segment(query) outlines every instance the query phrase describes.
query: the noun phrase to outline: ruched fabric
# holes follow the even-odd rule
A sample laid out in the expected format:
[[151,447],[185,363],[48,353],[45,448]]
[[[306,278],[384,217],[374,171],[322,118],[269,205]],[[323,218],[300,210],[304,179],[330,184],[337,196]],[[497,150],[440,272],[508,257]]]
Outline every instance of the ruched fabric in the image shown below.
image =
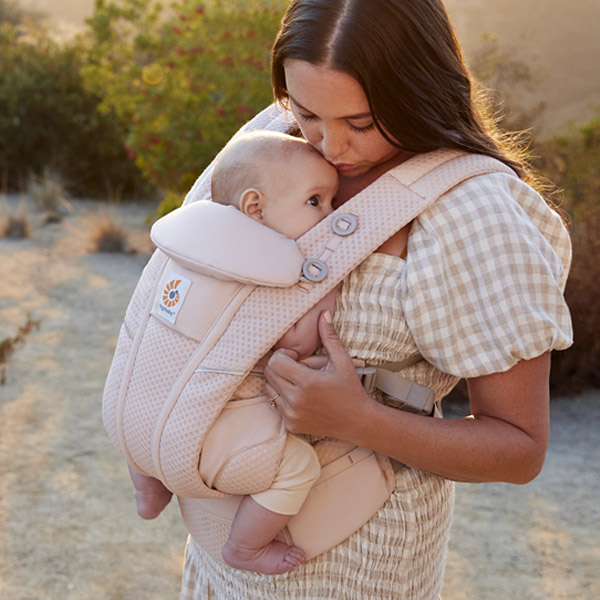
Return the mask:
[[366,524],[346,541],[285,575],[269,576],[236,570],[210,557],[190,538],[187,546],[184,576],[180,600],[319,600],[323,599],[348,600],[433,600],[439,597],[443,577],[444,559],[454,497],[454,486],[448,480],[403,466],[396,474],[396,490],[381,510]]

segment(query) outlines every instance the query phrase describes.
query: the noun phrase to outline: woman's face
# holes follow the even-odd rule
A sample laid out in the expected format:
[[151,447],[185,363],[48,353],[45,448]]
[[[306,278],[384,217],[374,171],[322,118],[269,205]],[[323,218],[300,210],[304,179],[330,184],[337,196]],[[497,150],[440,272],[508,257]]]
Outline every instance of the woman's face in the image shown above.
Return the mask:
[[390,144],[377,129],[364,92],[359,83],[349,75],[329,68],[294,59],[286,61],[284,67],[291,110],[305,138],[313,146],[336,168],[341,176],[352,177],[364,174],[374,167],[394,158],[399,152],[398,148]]

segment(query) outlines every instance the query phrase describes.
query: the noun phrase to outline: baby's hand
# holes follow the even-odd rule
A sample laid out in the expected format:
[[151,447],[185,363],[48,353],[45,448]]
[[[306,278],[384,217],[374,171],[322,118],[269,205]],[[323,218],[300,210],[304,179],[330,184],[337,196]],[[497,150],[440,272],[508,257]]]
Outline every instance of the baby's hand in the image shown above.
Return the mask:
[[331,322],[331,316],[326,313],[321,317],[319,324],[320,336],[323,341],[323,345],[328,354],[322,357],[310,357],[304,361],[290,360],[290,356],[282,350],[275,352],[264,371],[267,382],[265,389],[269,397],[279,394],[277,405],[287,430],[293,433],[304,433],[336,437],[340,439],[353,440],[353,428],[362,427],[363,423],[357,417],[371,400],[364,390],[351,357],[347,354]]

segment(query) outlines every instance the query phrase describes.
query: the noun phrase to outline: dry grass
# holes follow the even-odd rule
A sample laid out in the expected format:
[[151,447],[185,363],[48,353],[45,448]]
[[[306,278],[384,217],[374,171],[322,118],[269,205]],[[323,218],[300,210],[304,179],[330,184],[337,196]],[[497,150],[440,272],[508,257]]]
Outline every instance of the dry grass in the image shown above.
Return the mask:
[[28,181],[27,190],[38,210],[45,211],[46,215],[45,220],[49,223],[60,222],[66,212],[72,211],[72,206],[68,200],[65,182],[58,173],[49,168],[45,168],[41,176],[34,176]]
[[135,253],[134,249],[131,247],[126,229],[124,226],[114,215],[107,211],[103,211],[94,216],[91,227],[90,236],[93,252],[116,253]]
[[25,342],[27,336],[34,330],[38,330],[40,326],[40,322],[31,318],[29,315],[24,325],[20,326],[14,336],[6,338],[0,341],[0,384],[3,385],[6,383],[6,369],[5,365],[8,361],[16,349]]
[[7,206],[3,215],[0,216],[0,238],[22,239],[30,237],[31,231],[26,210],[24,206],[21,206],[16,214]]

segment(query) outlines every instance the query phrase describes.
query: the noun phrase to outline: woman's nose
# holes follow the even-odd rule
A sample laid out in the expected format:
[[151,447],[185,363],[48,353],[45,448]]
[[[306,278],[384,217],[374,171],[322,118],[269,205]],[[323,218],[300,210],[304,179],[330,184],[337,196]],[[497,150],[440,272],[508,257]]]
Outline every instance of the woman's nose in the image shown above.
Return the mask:
[[345,134],[336,127],[324,127],[321,133],[322,137],[321,142],[321,152],[327,160],[334,163],[339,162],[347,146],[347,142]]

